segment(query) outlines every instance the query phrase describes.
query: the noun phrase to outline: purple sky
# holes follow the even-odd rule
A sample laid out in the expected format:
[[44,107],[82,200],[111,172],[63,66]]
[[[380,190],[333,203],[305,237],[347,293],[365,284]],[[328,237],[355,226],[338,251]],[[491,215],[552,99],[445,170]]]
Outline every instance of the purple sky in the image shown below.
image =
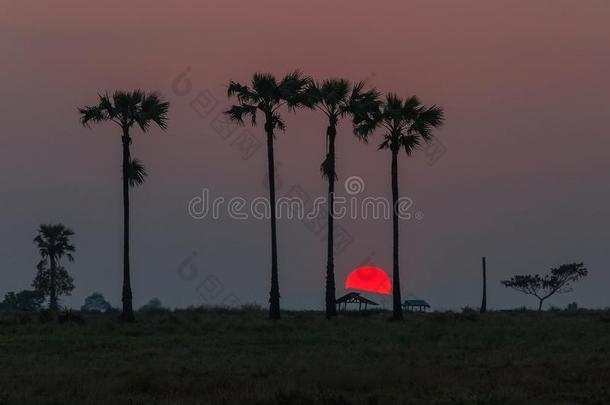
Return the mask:
[[[249,159],[211,128],[212,119],[228,104],[224,91],[229,80],[246,81],[254,71],[269,71],[277,75],[298,67],[318,79],[336,75],[354,80],[366,79],[381,90],[419,96],[426,104],[440,104],[446,111],[447,123],[436,135],[447,151],[433,166],[423,153],[413,158],[400,157],[400,189],[424,218],[401,223],[401,265],[404,294],[426,299],[438,309],[480,304],[480,256],[488,256],[490,308],[514,307],[535,302],[499,285],[498,281],[516,273],[542,272],[567,261],[584,261],[591,273],[571,294],[551,301],[559,306],[574,300],[583,306],[608,307],[610,232],[607,213],[610,206],[610,140],[606,123],[610,110],[610,3],[603,1],[403,1],[221,1],[106,1],[102,2],[4,0],[0,5],[0,80],[2,92],[0,148],[0,294],[30,287],[38,254],[32,242],[38,223],[61,221],[75,230],[76,262],[67,266],[78,286],[66,303],[77,307],[92,291],[101,291],[116,305],[120,303],[121,255],[120,139],[116,128],[101,125],[90,130],[80,127],[76,107],[95,102],[97,92],[136,88],[159,91],[172,102],[168,132],[134,133],[133,155],[144,161],[151,175],[144,186],[132,192],[132,260],[135,302],[139,306],[155,295],[168,305],[217,304],[234,296],[242,303],[267,303],[269,269],[267,221],[192,220],[185,207],[206,186],[214,196],[253,198],[265,195],[266,156],[262,148]],[[285,308],[322,308],[326,243],[298,221],[280,220],[278,225],[281,294]],[[276,140],[280,196],[296,185],[312,197],[323,195],[326,187],[318,172],[324,152],[325,120],[319,113],[285,114],[288,130]],[[347,125],[342,125],[337,139],[339,195],[348,176],[359,176],[365,180],[365,195],[390,197],[389,152],[376,150],[379,134],[367,146],[356,141]],[[372,263],[391,271],[391,222],[338,220],[354,240],[335,260],[339,288],[347,273],[372,254]],[[189,104],[203,90],[219,102],[205,118],[199,115]],[[172,81],[188,67],[192,90],[187,96],[174,92]],[[181,279],[177,267],[196,250],[194,280]],[[222,283],[217,296],[201,287],[205,280]],[[261,127],[252,132],[262,137]]]

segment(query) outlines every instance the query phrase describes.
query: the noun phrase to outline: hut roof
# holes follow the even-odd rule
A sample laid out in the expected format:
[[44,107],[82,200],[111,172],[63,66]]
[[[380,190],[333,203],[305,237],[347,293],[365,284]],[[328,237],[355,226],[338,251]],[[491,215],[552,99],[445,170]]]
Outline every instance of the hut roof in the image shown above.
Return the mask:
[[364,297],[362,297],[359,293],[353,292],[351,292],[337,299],[336,300],[337,305],[338,304],[346,302],[347,303],[363,303],[365,304],[377,306],[378,304]]
[[404,305],[407,306],[413,306],[430,307],[430,306],[425,300],[421,300],[417,299],[415,300],[405,300]]

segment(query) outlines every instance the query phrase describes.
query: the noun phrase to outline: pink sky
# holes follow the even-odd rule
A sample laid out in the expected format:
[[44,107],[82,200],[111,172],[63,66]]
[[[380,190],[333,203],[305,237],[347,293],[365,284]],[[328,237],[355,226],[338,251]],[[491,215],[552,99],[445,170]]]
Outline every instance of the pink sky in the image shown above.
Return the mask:
[[[225,106],[225,87],[229,80],[245,81],[255,71],[270,71],[278,75],[298,67],[318,79],[333,76],[367,80],[381,90],[420,96],[425,103],[444,106],[448,123],[438,135],[448,152],[431,167],[423,156],[400,160],[400,193],[412,198],[425,217],[421,221],[402,223],[402,269],[405,293],[427,299],[435,306],[454,307],[479,304],[479,256],[488,255],[492,307],[515,306],[530,302],[500,286],[498,281],[516,272],[538,272],[566,261],[583,260],[591,273],[572,295],[557,302],[576,300],[584,305],[606,306],[610,236],[607,211],[610,204],[607,118],[610,114],[610,3],[603,1],[302,1],[106,1],[102,2],[9,0],[0,4],[0,81],[2,88],[0,151],[0,209],[0,293],[28,287],[35,270],[36,252],[31,241],[40,222],[62,221],[76,230],[77,261],[68,267],[76,278],[77,290],[69,302],[78,305],[91,291],[100,290],[118,305],[120,278],[120,144],[116,130],[106,125],[89,130],[79,127],[76,107],[94,102],[98,91],[137,87],[160,91],[173,103],[168,133],[135,134],[134,155],[143,160],[151,173],[147,184],[133,193],[133,262],[137,305],[156,295],[169,304],[184,305],[198,302],[197,283],[180,280],[174,269],[194,250],[202,274],[214,274],[243,302],[266,303],[268,270],[267,224],[260,221],[195,221],[186,214],[186,203],[206,186],[219,195],[253,197],[264,194],[265,160],[264,152],[245,160],[188,106],[198,90],[208,90]],[[322,302],[325,244],[297,222],[279,221],[281,294],[288,307],[318,307]],[[288,131],[279,135],[276,148],[280,179],[286,189],[297,183],[312,196],[322,195],[325,187],[318,170],[324,151],[324,119],[311,111],[286,115]],[[372,145],[357,144],[346,125],[341,128],[338,144],[339,184],[350,175],[362,176],[371,195],[389,195],[389,156]],[[336,259],[339,280],[374,251],[375,265],[391,270],[391,229],[389,221],[344,221],[355,242]],[[194,89],[191,95],[181,97],[172,91],[172,80],[188,66]]]

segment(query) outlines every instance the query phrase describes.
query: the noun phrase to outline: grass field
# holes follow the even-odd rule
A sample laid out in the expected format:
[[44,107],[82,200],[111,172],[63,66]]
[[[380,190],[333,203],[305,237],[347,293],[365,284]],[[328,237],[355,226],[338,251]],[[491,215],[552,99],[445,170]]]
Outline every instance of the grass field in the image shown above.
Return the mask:
[[88,315],[84,324],[41,323],[35,314],[29,316],[9,314],[0,316],[0,405],[53,404],[410,404],[446,403],[451,404],[569,403],[598,404],[610,403],[610,312],[594,311],[564,312],[496,312],[483,315],[444,313],[408,315],[403,322],[390,322],[387,314],[345,315],[328,323],[320,312],[288,312],[280,322],[266,321],[264,312],[202,310],[141,314],[138,324],[120,324],[110,315]]

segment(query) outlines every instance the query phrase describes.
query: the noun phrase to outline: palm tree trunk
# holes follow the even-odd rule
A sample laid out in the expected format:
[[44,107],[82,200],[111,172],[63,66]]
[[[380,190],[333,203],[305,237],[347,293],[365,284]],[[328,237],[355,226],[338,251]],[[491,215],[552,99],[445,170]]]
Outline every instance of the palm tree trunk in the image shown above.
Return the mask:
[[129,130],[124,127],[122,139],[122,178],[123,200],[123,223],[124,227],[123,238],[124,243],[123,256],[123,277],[122,300],[123,307],[121,317],[121,321],[131,322],[135,321],[133,310],[130,275],[129,234],[130,236],[129,225],[129,173],[128,169],[130,160],[130,143]]
[[50,294],[49,303],[49,308],[52,312],[58,310],[57,290],[56,287],[56,261],[54,255],[49,255],[50,263],[50,289],[49,296]]
[[271,274],[271,285],[269,302],[270,306],[269,318],[273,320],[280,320],[280,304],[279,281],[278,273],[277,252],[276,216],[275,180],[275,170],[273,144],[273,127],[270,121],[270,117],[267,117],[265,128],[267,135],[268,170],[270,200],[271,226],[271,259],[272,263]]
[[400,284],[399,261],[399,225],[397,213],[398,195],[398,172],[397,168],[398,148],[392,147],[392,161],[391,166],[392,188],[393,237],[393,319],[398,320],[403,319]]
[[330,125],[327,130],[328,149],[327,156],[329,165],[329,169],[327,174],[328,178],[328,228],[327,251],[326,293],[326,317],[330,318],[336,315],[335,290],[334,259],[334,196],[335,174],[335,146],[336,128]]

